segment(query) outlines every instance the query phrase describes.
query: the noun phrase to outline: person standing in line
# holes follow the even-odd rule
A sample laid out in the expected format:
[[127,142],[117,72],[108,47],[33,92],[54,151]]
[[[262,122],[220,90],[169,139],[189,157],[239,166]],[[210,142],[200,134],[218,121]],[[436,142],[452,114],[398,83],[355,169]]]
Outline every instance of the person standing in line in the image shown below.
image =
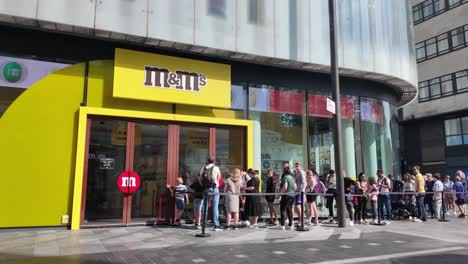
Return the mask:
[[221,174],[219,167],[215,165],[215,161],[214,158],[208,158],[207,165],[203,167],[200,171],[200,175],[202,176],[202,184],[205,190],[213,194],[211,199],[212,203],[214,229],[214,231],[219,231],[224,230],[220,227],[219,220],[219,202],[220,198],[219,191],[219,186]]
[[314,216],[314,225],[318,225],[319,224],[318,219],[318,212],[316,204],[317,195],[318,195],[317,189],[318,183],[318,177],[310,170],[308,170],[306,174],[307,182],[306,191],[307,193],[306,198],[308,206],[308,212],[306,224],[311,224],[312,222],[312,216]]
[[[249,226],[250,224],[247,213],[245,211],[245,204],[246,198],[245,196],[241,196],[240,199],[240,204],[241,202],[240,209],[240,213],[241,223],[246,226]],[[245,171],[242,172],[241,181],[242,186],[241,191],[241,193],[245,193],[245,187],[247,187],[247,183],[251,178],[251,176]]]
[[192,183],[189,188],[193,193],[194,191],[194,216],[195,228],[199,229],[201,228],[200,224],[203,207],[203,187],[201,181],[201,176],[199,175],[197,180]]
[[296,195],[295,204],[298,217],[298,221],[300,222],[302,218],[301,207],[302,204],[305,200],[305,195],[302,195],[301,192],[305,192],[307,182],[306,178],[306,174],[304,170],[303,171],[302,166],[300,162],[296,162],[295,165],[295,170],[293,174],[293,175],[295,179],[297,188],[296,190],[299,194]]
[[347,209],[350,220],[349,222],[349,226],[353,226],[354,224],[354,214],[353,209],[355,205],[354,200],[352,193],[353,193],[355,188],[356,182],[349,177],[345,177],[344,180],[345,197],[345,201],[346,209]]
[[379,206],[381,214],[381,218],[383,222],[383,224],[387,224],[387,225],[391,223],[390,221],[392,218],[391,206],[390,197],[389,193],[391,188],[391,184],[387,177],[385,177],[383,171],[379,169],[377,172],[379,192],[381,196],[380,197]]
[[326,194],[330,195],[331,196],[327,196],[326,201],[327,199],[327,207],[329,211],[329,223],[335,223],[334,218],[334,209],[333,205],[336,198],[336,175],[334,170],[330,170],[330,172],[326,180],[326,185],[327,189]]
[[[256,195],[246,195],[245,210],[248,217],[249,215],[251,225],[248,227],[258,229],[258,219],[262,214],[261,197]],[[257,172],[252,169],[249,169],[248,172],[252,177],[248,182],[246,187],[244,187],[247,194],[254,194],[259,193],[260,182],[257,176]]]
[[464,203],[465,205],[464,195],[465,189],[461,182],[461,177],[457,176],[455,179],[455,184],[454,182],[453,188],[455,195],[455,203],[458,208],[460,213],[458,217],[461,218],[465,218],[465,208]]
[[186,185],[183,184],[183,179],[179,177],[176,181],[176,185],[172,188],[171,187],[171,191],[175,197],[176,206],[175,209],[175,223],[177,226],[181,226],[181,224],[180,219],[186,207],[189,203],[188,193],[188,189]]
[[444,190],[442,182],[440,180],[440,175],[441,174],[437,173],[433,175],[435,180],[433,188],[434,195],[433,196],[433,201],[434,209],[435,219],[440,219],[441,214],[442,198],[442,191]]
[[410,193],[408,194],[404,194],[403,197],[404,200],[406,205],[406,209],[407,209],[410,215],[409,218],[411,221],[417,218],[416,201],[416,196],[413,194],[415,190],[415,183],[410,174],[406,173],[403,177],[403,192],[406,193]]
[[[226,229],[230,228],[236,230],[238,225],[239,217],[240,192],[242,185],[240,180],[241,174],[241,170],[236,168],[230,175],[230,178],[225,181],[224,188],[224,192],[228,194],[225,197],[226,219]],[[231,226],[231,217],[234,221],[234,225]]]
[[425,196],[425,208],[426,206],[428,210],[427,210],[430,214],[431,215],[426,218],[432,219],[430,218],[434,218],[435,210],[434,212],[433,199],[433,191],[434,183],[433,175],[430,173],[426,173],[426,179],[427,179],[425,183],[425,191],[428,192],[432,192],[430,193],[426,193]]
[[377,208],[377,204],[379,192],[379,187],[378,189],[376,181],[374,177],[370,177],[369,180],[369,184],[368,193],[370,197],[371,208],[372,216],[372,220],[370,224],[374,225],[377,224],[377,219],[378,213]]
[[281,229],[285,231],[285,225],[286,217],[289,219],[288,224],[289,230],[294,230],[293,223],[293,218],[292,205],[295,199],[295,194],[296,184],[294,178],[293,178],[289,167],[285,167],[284,170],[282,179],[280,185],[280,193],[288,193],[281,196],[280,207],[280,211],[281,217],[280,219]]
[[415,175],[415,191],[417,194],[417,201],[418,217],[413,221],[417,222],[421,222],[421,221],[425,222],[427,221],[425,205],[424,206],[425,192],[424,185],[425,187],[424,178],[420,172],[420,167],[418,166],[413,167],[413,171]]
[[461,183],[466,189],[467,185],[467,180],[465,175],[463,171],[459,170],[457,170],[455,174],[455,177],[460,177],[461,181]]
[[453,183],[451,180],[451,179],[450,175],[445,175],[442,184],[443,182],[444,192],[444,200],[446,211],[446,215],[450,215],[450,211],[452,211],[452,214],[455,214],[454,201],[454,197],[452,193],[453,191]]
[[[274,205],[275,195],[266,195],[265,198],[268,204],[270,217],[269,224],[277,225],[280,223],[277,219],[277,215],[276,210]],[[277,183],[273,172],[270,168],[268,171],[267,169],[267,176],[268,178],[266,184],[266,192],[269,193],[276,193],[276,185]]]
[[368,182],[367,184],[365,173],[361,172],[358,177],[357,186],[357,194],[362,195],[364,196],[358,196],[358,205],[356,215],[358,223],[363,224],[367,224],[366,220],[367,216],[367,206],[368,198],[367,200],[368,186]]

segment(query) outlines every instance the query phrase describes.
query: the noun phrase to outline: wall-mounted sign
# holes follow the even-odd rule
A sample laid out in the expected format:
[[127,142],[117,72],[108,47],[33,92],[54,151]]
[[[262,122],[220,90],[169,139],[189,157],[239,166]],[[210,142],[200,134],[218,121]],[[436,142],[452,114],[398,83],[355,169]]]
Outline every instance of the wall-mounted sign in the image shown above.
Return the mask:
[[115,165],[115,159],[113,158],[102,158],[104,159],[100,159],[100,169],[110,169],[108,170],[114,169]]
[[118,176],[117,181],[117,186],[122,193],[129,194],[135,192],[139,189],[141,182],[139,175],[136,172],[132,171],[124,171]]
[[231,78],[230,65],[181,58],[154,54],[120,49],[116,49],[115,53],[113,97],[141,100],[194,105],[213,107],[228,108],[231,106]]
[[0,56],[0,86],[7,87],[24,88],[28,88],[35,83],[44,77],[56,71],[69,66],[68,64],[41,61],[35,60],[25,59],[10,57]]

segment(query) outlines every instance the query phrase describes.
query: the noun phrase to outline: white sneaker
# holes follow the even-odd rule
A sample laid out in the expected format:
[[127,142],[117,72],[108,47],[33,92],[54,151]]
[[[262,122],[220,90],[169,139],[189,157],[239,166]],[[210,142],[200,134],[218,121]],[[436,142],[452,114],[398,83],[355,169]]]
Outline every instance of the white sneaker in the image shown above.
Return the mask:
[[283,231],[285,230],[285,226],[281,226],[277,228],[280,230],[284,230]]
[[350,221],[349,224],[349,226],[354,226],[354,221]]
[[254,225],[250,225],[248,228],[254,229],[258,229],[258,225],[256,224],[252,224]]
[[423,221],[419,220],[421,219],[415,218],[414,217],[413,222],[421,223]]
[[385,222],[386,226],[387,225],[391,224],[391,221],[387,220]]
[[413,217],[411,216],[409,216],[409,220],[412,221],[413,219]]
[[294,226],[292,225],[293,226],[288,226],[288,230],[294,230]]

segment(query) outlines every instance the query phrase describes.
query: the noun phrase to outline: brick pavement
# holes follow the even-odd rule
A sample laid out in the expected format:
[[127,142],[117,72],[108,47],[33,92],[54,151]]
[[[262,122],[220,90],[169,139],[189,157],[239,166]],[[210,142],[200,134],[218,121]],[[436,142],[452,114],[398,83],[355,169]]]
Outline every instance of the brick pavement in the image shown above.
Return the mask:
[[[360,225],[343,229],[326,225],[310,228],[310,232],[284,231],[266,227],[255,230],[249,229],[215,232],[208,228],[211,238],[197,238],[193,236],[200,231],[189,228],[179,228],[160,226],[145,226],[135,227],[87,229],[75,231],[52,229],[4,230],[0,231],[0,263],[206,263],[341,263],[345,260],[358,261],[348,263],[360,263],[369,259],[374,263],[414,263],[409,261],[434,264],[442,255],[449,259],[468,261],[467,257],[464,253],[468,247],[468,219],[451,219],[450,223],[442,223],[432,220],[426,223],[394,222],[388,226],[376,226]],[[437,250],[433,256],[425,251]]]

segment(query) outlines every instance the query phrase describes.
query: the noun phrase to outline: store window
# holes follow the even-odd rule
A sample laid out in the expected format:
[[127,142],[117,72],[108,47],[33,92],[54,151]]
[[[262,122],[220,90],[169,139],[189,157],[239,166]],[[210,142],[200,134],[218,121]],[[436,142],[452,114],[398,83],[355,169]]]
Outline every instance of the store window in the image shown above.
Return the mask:
[[[331,169],[335,169],[334,146],[333,136],[334,132],[334,126],[333,115],[326,110],[326,100],[329,96],[313,94],[308,94],[308,115],[310,151],[309,153],[310,161],[309,160],[310,167],[315,169],[322,176],[327,175]],[[356,140],[357,136],[355,130],[354,113],[356,98],[341,98],[342,134],[343,168],[347,176],[353,177],[357,177],[356,154],[357,147]]]
[[307,144],[304,135],[304,95],[303,91],[260,85],[251,85],[249,88],[249,115],[254,124],[253,130],[254,134],[254,168],[261,168],[263,184],[265,183],[266,173],[267,169],[272,169],[277,175],[281,175],[283,166],[287,162],[291,164],[298,162],[305,164],[305,154]]
[[69,66],[68,64],[57,63],[35,60],[12,57],[0,56],[0,118],[12,103],[28,88],[41,79],[59,69]]
[[364,171],[367,175],[371,176],[375,175],[377,169],[382,169],[387,174],[392,174],[393,172],[392,142],[391,131],[391,117],[392,117],[390,105],[385,102],[381,102],[370,99],[361,99],[361,129],[362,151],[364,167]]
[[241,169],[245,169],[245,155],[246,151],[245,149],[246,143],[245,138],[245,129],[242,127],[217,127],[216,130],[216,162],[219,167],[224,179],[229,178],[229,173],[233,171],[236,168]]

